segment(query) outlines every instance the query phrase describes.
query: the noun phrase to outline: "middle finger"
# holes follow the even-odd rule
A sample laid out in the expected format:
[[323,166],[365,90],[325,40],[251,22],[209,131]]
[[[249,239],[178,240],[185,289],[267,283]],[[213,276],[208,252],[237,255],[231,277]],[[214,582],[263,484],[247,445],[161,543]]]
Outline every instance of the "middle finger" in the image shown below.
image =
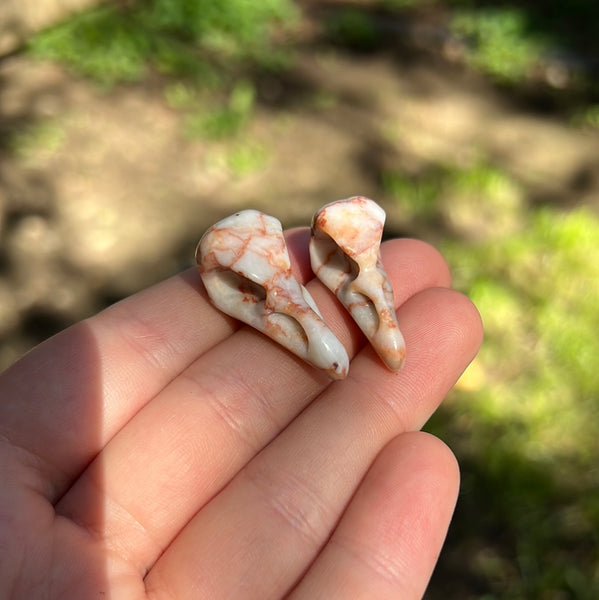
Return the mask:
[[166,590],[179,600],[227,598],[262,599],[283,597],[313,561],[326,542],[364,475],[381,449],[398,433],[419,428],[435,408],[473,356],[480,342],[480,321],[471,303],[454,291],[435,289],[422,292],[401,307],[398,316],[411,351],[405,367],[400,374],[393,374],[377,363],[369,349],[361,352],[352,363],[352,371],[347,379],[330,387],[242,470],[218,496],[198,513],[161,557],[148,576],[145,583],[157,599]]

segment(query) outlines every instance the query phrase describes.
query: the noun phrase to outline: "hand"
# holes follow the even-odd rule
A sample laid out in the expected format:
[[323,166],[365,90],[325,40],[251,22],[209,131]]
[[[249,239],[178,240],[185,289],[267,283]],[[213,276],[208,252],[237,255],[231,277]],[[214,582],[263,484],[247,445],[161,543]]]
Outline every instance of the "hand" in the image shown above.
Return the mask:
[[[41,344],[0,377],[0,597],[16,599],[211,599],[414,599],[422,597],[441,547],[456,500],[459,476],[454,456],[437,438],[418,432],[477,351],[482,334],[478,314],[466,298],[450,290],[448,269],[436,250],[415,240],[396,240],[383,244],[383,259],[395,290],[399,321],[407,343],[407,363],[399,375],[388,372],[331,294],[315,280],[307,284],[327,321],[353,357],[348,379],[334,383],[260,334],[215,311],[207,301],[195,268],[132,296]],[[302,229],[287,234],[295,272],[302,281],[311,279],[307,256],[307,231]]]

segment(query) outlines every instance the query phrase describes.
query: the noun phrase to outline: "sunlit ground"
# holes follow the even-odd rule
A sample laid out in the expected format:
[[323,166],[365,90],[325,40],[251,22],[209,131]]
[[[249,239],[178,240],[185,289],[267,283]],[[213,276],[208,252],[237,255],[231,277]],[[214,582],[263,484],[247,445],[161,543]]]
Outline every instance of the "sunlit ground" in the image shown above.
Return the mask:
[[[308,223],[311,213],[325,202],[360,192],[377,199],[388,212],[388,235],[419,236],[440,247],[451,264],[456,287],[470,296],[482,313],[486,336],[481,352],[427,427],[453,447],[462,467],[462,488],[455,518],[427,599],[593,599],[599,597],[599,216],[599,88],[597,83],[599,26],[592,2],[503,3],[384,0],[377,2],[228,2],[215,3],[153,0],[127,10],[98,9],[32,39],[27,50],[2,67],[1,143],[0,198],[0,327],[3,367],[41,338],[113,300],[191,263],[194,244],[205,226],[242,206],[266,209],[288,226]],[[26,80],[22,64],[48,78],[43,87]]]

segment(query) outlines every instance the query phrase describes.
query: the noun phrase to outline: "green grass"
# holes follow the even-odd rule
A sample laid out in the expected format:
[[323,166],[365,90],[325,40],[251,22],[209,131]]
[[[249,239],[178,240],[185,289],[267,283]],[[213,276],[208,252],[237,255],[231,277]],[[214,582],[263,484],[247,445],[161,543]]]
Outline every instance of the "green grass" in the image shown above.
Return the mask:
[[[510,1],[494,2],[490,0],[379,0],[377,4],[385,11],[395,11],[399,14],[421,9],[439,8],[441,13],[447,15],[450,32],[463,42],[466,62],[472,67],[487,74],[501,83],[520,84],[530,78],[537,79],[548,61],[563,59],[563,66],[568,73],[567,84],[583,90],[597,90],[597,81],[593,74],[594,59],[599,53],[599,21],[596,17],[597,8],[595,0],[546,0],[542,2],[531,0],[522,2]],[[557,82],[553,79],[553,85],[564,85]]]
[[595,130],[599,129],[599,104],[592,104],[576,111],[571,121],[576,125]]
[[480,417],[491,422],[506,415],[527,424],[525,430],[516,428],[507,435],[514,445],[531,457],[565,453],[588,458],[596,452],[599,433],[599,372],[596,366],[599,355],[599,311],[597,307],[599,292],[599,219],[586,207],[570,211],[546,208],[532,209],[524,202],[524,191],[517,182],[497,168],[484,164],[478,164],[466,169],[438,167],[417,178],[388,173],[384,178],[386,189],[414,223],[420,219],[443,223],[447,230],[442,239],[442,249],[453,267],[455,285],[470,296],[481,311],[485,325],[486,341],[477,360],[477,368],[483,371],[485,384],[478,392],[482,402],[473,404]]
[[460,571],[451,563],[456,580],[478,579],[494,592],[480,598],[515,599],[550,597],[589,599],[599,597],[599,474],[596,467],[599,432],[599,309],[599,218],[589,209],[582,207],[571,210],[527,206],[525,190],[511,176],[488,164],[476,164],[468,168],[436,167],[417,178],[391,172],[383,178],[386,190],[414,223],[442,223],[441,248],[453,269],[454,285],[472,299],[482,314],[486,338],[477,359],[440,411],[426,427],[450,444],[459,457],[463,474],[462,494],[446,552],[468,557]]
[[412,8],[424,5],[428,5],[433,4],[435,0],[381,0],[381,3],[384,8],[391,9],[403,9]]
[[[148,0],[134,3],[128,8],[120,8],[115,4],[107,4],[83,13],[33,37],[28,45],[30,54],[41,59],[61,62],[77,74],[88,77],[107,89],[119,84],[140,82],[153,70],[165,76],[164,97],[169,107],[181,112],[183,133],[186,137],[218,140],[237,136],[251,120],[255,104],[255,88],[250,77],[243,72],[272,71],[288,68],[292,59],[285,46],[273,43],[271,33],[275,28],[284,29],[294,24],[299,13],[292,0],[265,0],[257,3],[246,0]],[[249,159],[241,160],[237,163],[250,163]]]
[[460,37],[469,41],[466,57],[470,65],[502,81],[517,82],[527,77],[549,47],[547,41],[539,34],[530,31],[526,14],[522,8],[495,7],[491,8],[467,9],[458,9],[451,19],[451,29]]
[[297,12],[291,0],[266,0],[259,2],[244,0],[223,0],[219,3],[208,0],[150,0],[146,2],[137,2],[127,9],[108,4],[84,13],[34,37],[29,44],[30,53],[41,58],[62,61],[75,72],[92,78],[108,87],[121,82],[140,81],[151,67],[168,74],[202,80],[213,75],[214,65],[233,64],[240,60],[261,61],[272,65],[273,46],[270,42],[270,31],[275,24],[290,24]]
[[9,135],[4,141],[4,145],[10,153],[22,159],[26,159],[36,155],[50,156],[62,146],[66,135],[64,126],[59,121],[51,119],[46,119],[31,123],[24,128]]
[[505,416],[525,424],[506,434],[511,444],[532,459],[571,455],[581,459],[590,459],[596,451],[596,441],[599,437],[599,370],[595,367],[599,353],[599,312],[596,307],[599,296],[599,223],[592,213],[584,209],[568,212],[545,209],[533,212],[522,231],[499,238],[468,244],[447,241],[444,249],[456,273],[456,285],[469,294],[483,315],[487,337],[478,360],[485,374],[486,383],[480,391],[484,414],[490,421]]
[[230,174],[237,178],[252,174],[261,171],[269,163],[271,156],[271,151],[265,144],[250,140],[242,140],[231,147],[226,155],[226,164]]
[[458,169],[454,167],[434,165],[418,176],[411,176],[396,172],[384,172],[381,181],[384,192],[394,197],[406,219],[417,225],[442,220],[452,227],[455,233],[460,234],[466,238],[492,238],[518,228],[521,222],[523,198],[523,191],[507,176],[500,170],[487,164],[480,163],[465,169]]

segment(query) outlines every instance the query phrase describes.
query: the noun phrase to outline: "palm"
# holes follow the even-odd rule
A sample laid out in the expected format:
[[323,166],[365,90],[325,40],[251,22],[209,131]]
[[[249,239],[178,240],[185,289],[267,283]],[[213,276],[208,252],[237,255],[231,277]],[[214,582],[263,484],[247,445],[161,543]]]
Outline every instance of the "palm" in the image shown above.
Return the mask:
[[[331,295],[314,280],[308,286],[330,325],[354,357],[348,379],[333,383],[249,328],[241,328],[209,306],[194,270],[135,295],[41,345],[2,376],[0,412],[1,467],[7,483],[0,490],[0,595],[16,598],[180,598],[417,598],[422,595],[442,543],[455,500],[458,476],[453,457],[442,443],[418,431],[475,353],[481,337],[477,313],[463,297],[442,287],[449,283],[448,271],[438,254],[422,243],[408,240],[386,243],[382,254],[396,291],[399,318],[407,340],[408,360],[399,376],[384,370]],[[299,278],[310,279],[305,254],[306,230],[292,232],[287,239]]]

